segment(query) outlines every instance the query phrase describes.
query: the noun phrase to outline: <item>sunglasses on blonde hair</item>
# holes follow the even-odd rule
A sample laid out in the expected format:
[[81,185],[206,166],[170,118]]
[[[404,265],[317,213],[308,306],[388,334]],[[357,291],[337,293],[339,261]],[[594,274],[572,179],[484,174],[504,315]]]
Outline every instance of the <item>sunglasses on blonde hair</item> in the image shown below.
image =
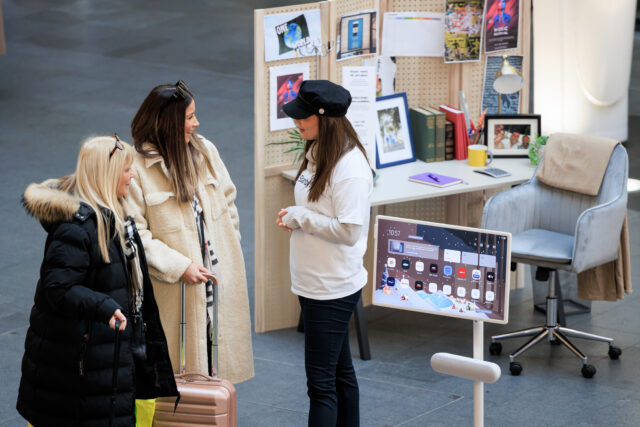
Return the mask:
[[124,150],[124,148],[119,137],[117,133],[115,133],[111,136],[115,139],[115,144],[113,149],[110,151],[109,156],[109,161],[117,149],[123,150]]

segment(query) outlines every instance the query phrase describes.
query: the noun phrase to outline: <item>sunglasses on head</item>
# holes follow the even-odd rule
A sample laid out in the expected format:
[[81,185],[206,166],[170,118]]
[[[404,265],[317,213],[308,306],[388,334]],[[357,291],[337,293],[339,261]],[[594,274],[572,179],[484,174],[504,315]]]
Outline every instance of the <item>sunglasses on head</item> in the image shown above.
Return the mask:
[[113,149],[110,151],[109,156],[109,161],[117,149],[123,150],[124,150],[124,148],[118,135],[116,134],[118,133],[114,133],[112,136],[115,140],[115,144]]
[[174,99],[178,99],[180,98],[184,100],[185,100],[192,95],[190,95],[190,91],[189,89],[183,80],[179,80],[175,85],[175,90],[171,98]]

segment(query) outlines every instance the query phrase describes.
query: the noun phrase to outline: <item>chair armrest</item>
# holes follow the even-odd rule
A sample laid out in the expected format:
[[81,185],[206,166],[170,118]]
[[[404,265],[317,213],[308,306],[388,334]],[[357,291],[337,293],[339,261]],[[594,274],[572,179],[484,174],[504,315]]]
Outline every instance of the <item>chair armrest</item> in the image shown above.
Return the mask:
[[496,194],[489,199],[484,206],[482,220],[482,228],[499,231],[505,231],[514,234],[521,232],[532,227],[534,220],[536,192],[536,185],[534,179],[528,182]]
[[616,199],[610,202],[587,209],[580,216],[576,224],[575,239],[573,251],[573,262],[572,269],[576,274],[613,260],[617,259],[620,242],[620,234],[626,212],[627,202],[627,196],[626,191]]

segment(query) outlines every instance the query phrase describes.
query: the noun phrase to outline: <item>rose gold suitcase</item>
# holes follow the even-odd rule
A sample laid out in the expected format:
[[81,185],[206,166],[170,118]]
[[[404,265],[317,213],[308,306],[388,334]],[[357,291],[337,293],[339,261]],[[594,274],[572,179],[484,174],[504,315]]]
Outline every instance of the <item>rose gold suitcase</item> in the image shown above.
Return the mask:
[[213,356],[215,364],[215,377],[194,373],[185,373],[184,341],[185,333],[185,285],[181,283],[181,307],[180,344],[181,372],[175,376],[180,396],[177,406],[174,398],[157,398],[154,420],[154,427],[205,426],[228,426],[235,427],[237,423],[237,410],[236,391],[234,387],[229,381],[217,378],[217,288],[213,285],[214,293],[214,347]]

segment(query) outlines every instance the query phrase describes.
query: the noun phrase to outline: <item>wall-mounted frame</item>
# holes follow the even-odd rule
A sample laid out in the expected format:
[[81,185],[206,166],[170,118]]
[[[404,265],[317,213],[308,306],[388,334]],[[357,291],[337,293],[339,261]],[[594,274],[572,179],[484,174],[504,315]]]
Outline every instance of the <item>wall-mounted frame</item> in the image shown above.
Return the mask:
[[412,140],[411,126],[409,121],[408,108],[406,93],[404,92],[376,98],[376,116],[377,120],[376,139],[376,168],[382,168],[415,161],[415,153]]
[[534,140],[536,135],[540,135],[541,129],[541,115],[534,115],[524,114],[522,115],[487,115],[485,118],[485,139],[489,150],[493,153],[495,157],[527,157],[529,146]]

